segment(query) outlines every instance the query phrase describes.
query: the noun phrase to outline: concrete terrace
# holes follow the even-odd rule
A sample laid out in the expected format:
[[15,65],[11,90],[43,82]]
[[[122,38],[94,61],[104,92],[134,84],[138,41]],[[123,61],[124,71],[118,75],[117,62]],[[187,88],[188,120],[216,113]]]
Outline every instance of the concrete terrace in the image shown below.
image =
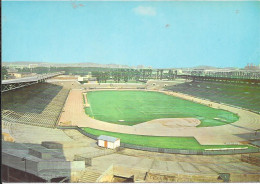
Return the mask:
[[[234,182],[238,181],[242,181],[246,182],[251,181],[260,181],[260,168],[259,166],[244,162],[241,159],[241,155],[202,156],[196,155],[185,155],[167,154],[141,151],[129,149],[121,149],[116,151],[108,150],[98,147],[95,141],[74,130],[67,130],[53,129],[27,125],[19,124],[13,124],[6,127],[15,140],[16,144],[25,145],[32,144],[30,145],[39,144],[33,149],[47,150],[42,143],[47,141],[61,144],[63,148],[59,149],[55,148],[56,152],[61,152],[65,160],[69,162],[74,162],[76,158],[90,158],[92,162],[87,164],[85,169],[77,172],[71,175],[72,182],[82,181],[87,182],[96,182],[100,180],[108,170],[108,169],[112,167],[113,175],[129,178],[133,176],[140,181],[152,182],[165,181],[163,182],[169,181],[158,177],[162,175],[167,176],[174,176],[174,181],[191,181],[196,182],[200,181],[209,182],[222,182],[218,178],[220,173],[230,173],[230,181]],[[10,146],[13,143],[10,143],[6,148],[6,154],[11,154],[10,151],[19,147]],[[23,145],[21,150],[25,149]],[[47,170],[43,172],[48,172]]]

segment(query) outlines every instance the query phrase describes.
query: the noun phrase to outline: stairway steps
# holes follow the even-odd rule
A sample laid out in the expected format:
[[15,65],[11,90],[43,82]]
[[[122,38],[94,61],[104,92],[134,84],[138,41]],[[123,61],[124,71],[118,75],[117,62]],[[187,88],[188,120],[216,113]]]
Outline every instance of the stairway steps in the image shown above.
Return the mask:
[[91,171],[85,171],[81,178],[79,180],[80,183],[91,183],[96,182],[96,181],[99,177],[99,176],[102,174]]

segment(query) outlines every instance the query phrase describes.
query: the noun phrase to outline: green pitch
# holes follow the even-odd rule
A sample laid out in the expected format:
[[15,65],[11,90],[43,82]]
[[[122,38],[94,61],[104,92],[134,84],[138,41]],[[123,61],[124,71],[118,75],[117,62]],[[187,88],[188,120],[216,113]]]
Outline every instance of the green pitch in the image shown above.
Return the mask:
[[241,148],[248,147],[248,149],[254,149],[254,147],[249,145],[201,145],[195,138],[191,137],[166,137],[150,136],[146,136],[127,134],[117,133],[104,131],[88,128],[83,128],[84,131],[93,135],[98,135],[96,136],[102,135],[106,135],[115,137],[120,138],[120,141],[124,143],[130,144],[139,145],[147,147],[168,148],[180,149],[201,150],[207,149],[226,148]]
[[85,112],[91,117],[100,120],[112,123],[127,125],[133,125],[155,119],[164,118],[198,118],[201,122],[200,127],[213,126],[218,126],[234,122],[238,120],[238,116],[230,112],[224,110],[216,109],[200,104],[178,98],[161,93],[157,92],[137,91],[95,91],[93,92],[88,92],[87,95],[88,102],[91,106],[89,108],[85,108]]

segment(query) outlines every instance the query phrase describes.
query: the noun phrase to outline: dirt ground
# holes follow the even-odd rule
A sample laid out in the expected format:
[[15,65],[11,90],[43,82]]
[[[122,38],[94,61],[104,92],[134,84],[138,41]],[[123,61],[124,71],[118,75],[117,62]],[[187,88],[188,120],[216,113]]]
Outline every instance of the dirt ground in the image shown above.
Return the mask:
[[64,80],[69,79],[77,79],[79,78],[72,75],[60,75],[52,78],[55,79],[60,79]]
[[68,125],[72,125],[80,127],[86,127],[98,129],[106,131],[117,132],[121,133],[142,135],[159,136],[181,136],[188,137],[192,136],[196,138],[199,143],[203,145],[237,144],[241,141],[245,140],[232,134],[248,133],[260,128],[260,115],[241,109],[236,108],[221,104],[219,104],[205,100],[203,100],[190,96],[178,93],[170,92],[161,92],[188,100],[191,100],[202,104],[209,105],[214,108],[220,108],[238,114],[240,118],[237,122],[221,126],[213,127],[194,127],[200,122],[194,118],[169,118],[153,120],[148,122],[141,123],[133,126],[119,125],[105,122],[94,119],[89,117],[85,114],[83,100],[82,95],[83,91],[79,89],[72,89],[69,94],[59,121],[61,125],[65,126]]

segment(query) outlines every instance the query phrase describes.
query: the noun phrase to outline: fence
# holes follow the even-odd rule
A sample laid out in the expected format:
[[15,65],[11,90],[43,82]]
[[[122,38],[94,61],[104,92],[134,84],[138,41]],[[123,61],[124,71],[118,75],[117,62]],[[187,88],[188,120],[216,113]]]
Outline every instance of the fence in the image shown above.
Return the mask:
[[[161,148],[151,147],[147,147],[139,145],[136,145],[124,143],[120,142],[120,147],[126,148],[139,150],[146,151],[162,153],[176,154],[193,155],[222,155],[239,154],[252,153],[256,153],[260,152],[260,150],[259,148],[251,149],[239,149],[219,150],[196,150],[176,149]],[[90,134],[86,132],[80,128],[76,126],[69,126],[65,127],[58,127],[56,128],[63,129],[75,129],[77,130],[84,135],[85,135],[90,138],[97,140],[97,138],[98,136]]]
[[77,130],[82,134],[92,139],[97,140],[97,138],[98,136],[90,134],[86,132],[77,126],[57,126],[58,129],[73,129]]
[[176,149],[158,148],[152,147],[148,147],[136,145],[128,144],[124,143],[120,143],[120,147],[121,147],[140,150],[145,151],[155,152],[164,153],[176,154],[195,155],[223,155],[236,154],[251,153],[255,153],[260,152],[260,149],[257,148],[253,149],[238,149],[220,150],[192,150]]

